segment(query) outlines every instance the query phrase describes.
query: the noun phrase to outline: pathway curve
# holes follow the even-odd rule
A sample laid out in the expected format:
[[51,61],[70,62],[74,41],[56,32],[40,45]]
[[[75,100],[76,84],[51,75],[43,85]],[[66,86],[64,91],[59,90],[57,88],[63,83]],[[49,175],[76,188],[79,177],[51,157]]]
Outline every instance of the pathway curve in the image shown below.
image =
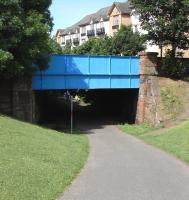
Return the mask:
[[141,141],[131,136],[124,134],[116,127],[111,125],[97,128],[88,129],[88,135],[90,143],[90,153],[88,161],[81,173],[66,191],[60,200],[189,200],[189,167],[171,156],[155,148],[145,144]]

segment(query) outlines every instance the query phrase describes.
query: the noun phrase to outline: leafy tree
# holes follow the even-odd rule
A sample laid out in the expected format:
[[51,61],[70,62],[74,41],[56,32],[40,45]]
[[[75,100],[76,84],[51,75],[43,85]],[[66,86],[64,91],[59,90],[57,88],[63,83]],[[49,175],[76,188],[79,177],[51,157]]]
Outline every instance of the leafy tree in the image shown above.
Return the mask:
[[175,57],[171,57],[171,52],[168,50],[166,53],[165,57],[161,59],[161,65],[159,67],[159,73],[165,76],[171,77],[172,78],[181,79],[187,75],[187,68],[182,59],[179,58],[182,58],[182,55],[178,55]]
[[71,43],[66,43],[66,44],[62,50],[62,53],[65,54],[73,54]]
[[78,54],[82,54],[103,55],[135,55],[139,52],[145,49],[145,38],[138,33],[134,33],[131,28],[131,27],[122,26],[120,30],[118,32],[114,37],[110,37],[106,36],[98,38],[95,37],[91,38],[80,46],[76,48],[71,52],[73,53]]
[[138,52],[145,50],[145,37],[137,32],[133,32],[131,26],[125,27],[127,26],[122,25],[120,29],[117,34],[113,37],[112,46],[112,50],[113,54],[129,55],[137,55]]
[[187,49],[189,46],[189,37],[188,39],[189,23],[188,17],[189,11],[189,1],[187,0],[147,0],[143,1],[139,0],[130,0],[136,12],[139,16],[141,23],[142,28],[148,32],[147,36],[148,40],[152,41],[155,44],[161,47],[167,45],[171,45],[171,56],[172,58],[176,56],[176,48],[183,49]]
[[0,76],[11,77],[18,76],[31,75],[33,69],[32,64],[38,64],[42,66],[46,67],[48,63],[48,55],[52,50],[51,43],[49,39],[52,26],[52,21],[49,10],[49,6],[51,5],[51,0],[11,0],[0,0]]
[[111,55],[112,53],[112,38],[108,37],[109,36],[106,36],[98,38],[95,37],[91,38],[80,46],[75,48],[73,51],[73,53],[80,54],[84,54],[101,55]]
[[49,44],[48,44],[50,48],[50,52],[53,54],[61,54],[62,52],[62,48],[61,47],[54,39],[50,38],[49,39]]

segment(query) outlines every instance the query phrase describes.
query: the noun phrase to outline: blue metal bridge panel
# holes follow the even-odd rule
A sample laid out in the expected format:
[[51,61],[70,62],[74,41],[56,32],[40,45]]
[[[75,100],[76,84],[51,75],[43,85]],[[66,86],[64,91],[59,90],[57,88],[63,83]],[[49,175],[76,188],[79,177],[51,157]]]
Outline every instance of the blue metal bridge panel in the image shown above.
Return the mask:
[[130,64],[132,58],[127,59],[120,57],[115,57],[111,59],[111,74],[114,75],[126,75],[130,74],[131,70],[131,64],[130,66],[131,62]]
[[72,74],[76,75],[79,74],[88,74],[89,72],[89,60],[88,56],[67,56],[66,69],[66,73],[67,75]]
[[46,75],[57,75],[62,74],[62,75],[66,73],[66,69],[67,57],[63,55],[62,56],[54,55],[52,56],[51,56],[49,64],[49,68],[47,70],[43,70],[42,73],[43,76],[46,77]]
[[110,58],[109,58],[102,56],[100,57],[94,56],[90,58],[90,66],[89,64],[90,70],[90,74],[93,75],[109,75],[110,73]]
[[102,89],[135,88],[139,88],[139,57],[129,57],[107,56],[94,56],[72,55],[52,55],[49,64],[48,70],[38,71],[34,74],[32,82],[32,86],[34,90],[47,90],[80,89]]

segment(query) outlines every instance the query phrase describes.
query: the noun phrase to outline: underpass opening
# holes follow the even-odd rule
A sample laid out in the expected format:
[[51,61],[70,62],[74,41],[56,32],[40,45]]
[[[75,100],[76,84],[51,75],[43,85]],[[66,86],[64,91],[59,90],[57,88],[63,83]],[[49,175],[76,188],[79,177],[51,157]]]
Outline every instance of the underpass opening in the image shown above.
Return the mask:
[[[76,127],[82,124],[93,123],[97,123],[101,125],[111,124],[130,123],[134,123],[136,118],[136,114],[139,89],[114,89],[110,90],[104,89],[98,90],[70,90],[69,92],[74,98],[74,107],[73,111],[74,127]],[[70,126],[70,99],[66,97],[66,90],[61,91],[41,91],[35,92],[36,96],[36,102],[38,110],[39,122],[43,124],[50,124],[56,126],[60,126],[67,130]]]

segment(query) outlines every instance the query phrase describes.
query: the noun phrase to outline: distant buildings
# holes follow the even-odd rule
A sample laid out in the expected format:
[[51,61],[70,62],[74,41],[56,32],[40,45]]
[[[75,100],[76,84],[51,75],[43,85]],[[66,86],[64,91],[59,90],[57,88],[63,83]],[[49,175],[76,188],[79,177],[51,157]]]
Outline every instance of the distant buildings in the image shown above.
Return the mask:
[[113,3],[113,5],[101,9],[95,13],[86,16],[78,22],[72,26],[65,29],[58,29],[55,36],[57,42],[63,47],[68,43],[69,43],[73,46],[77,46],[88,40],[91,37],[100,37],[104,35],[112,36],[117,32],[121,25],[122,24],[128,26],[128,25],[132,25],[131,18],[131,11],[132,13],[131,7],[129,1],[122,3]]
[[[89,39],[91,37],[100,37],[104,35],[113,36],[119,29],[121,25],[129,26],[130,24],[132,27],[133,31],[138,31],[141,33],[145,33],[145,31],[141,29],[140,23],[138,17],[139,16],[134,15],[131,6],[131,5],[129,0],[125,2],[114,2],[111,6],[103,8],[102,8],[95,13],[86,16],[78,22],[72,26],[65,29],[58,29],[55,36],[55,40],[63,47],[67,44],[69,44],[73,47],[79,46]],[[160,53],[160,50],[158,46],[149,44],[148,42],[146,50],[148,52],[156,52]],[[189,51],[185,51],[185,57],[189,57]]]

